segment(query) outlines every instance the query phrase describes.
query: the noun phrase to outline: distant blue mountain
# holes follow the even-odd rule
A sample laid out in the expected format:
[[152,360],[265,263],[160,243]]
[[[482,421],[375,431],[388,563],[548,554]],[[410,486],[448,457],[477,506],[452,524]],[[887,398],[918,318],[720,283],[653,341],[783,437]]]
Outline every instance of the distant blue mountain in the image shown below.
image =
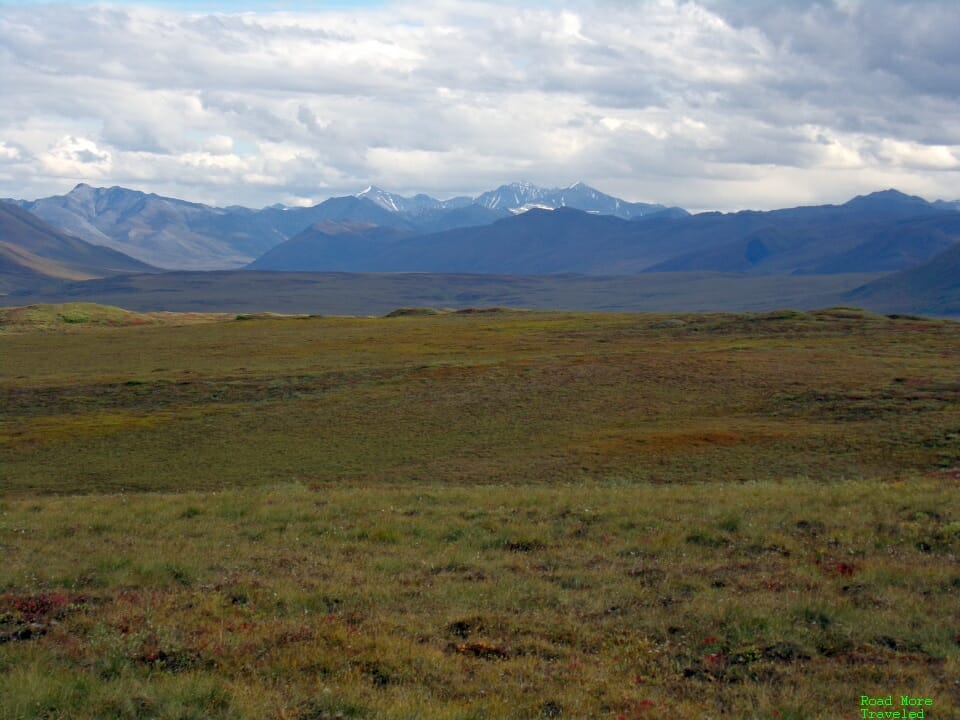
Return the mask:
[[623,201],[581,183],[564,188],[544,188],[528,183],[512,183],[471,198],[460,196],[441,201],[426,195],[406,197],[372,187],[354,195],[332,198],[311,207],[219,208],[122,188],[95,188],[81,184],[65,195],[16,204],[63,232],[124,253],[156,267],[190,269],[251,267],[290,270],[406,271],[500,273],[621,273],[711,271],[757,274],[812,274],[865,272],[894,272],[921,265],[954,245],[960,237],[958,203],[926,201],[891,189],[857,197],[844,204],[792,208],[765,212],[707,213],[692,215],[679,208]]
[[[516,274],[572,273],[604,274],[705,271],[759,274],[802,274],[891,272],[921,264],[960,241],[960,213],[893,191],[886,191],[853,199],[849,203],[759,212],[684,214],[665,209],[629,220],[565,207],[552,210],[536,208],[486,224],[427,234],[409,227],[371,245],[369,231],[330,233],[318,227],[310,228],[265,256],[271,270],[341,269],[359,272],[452,272]],[[525,186],[516,186],[518,192],[503,199],[513,204],[542,198]],[[250,267],[268,267],[259,261]]]
[[936,255],[923,264],[888,275],[847,293],[844,299],[847,303],[864,307],[880,312],[895,313],[915,313],[929,315],[947,316],[960,319],[960,243],[955,243],[946,250]]

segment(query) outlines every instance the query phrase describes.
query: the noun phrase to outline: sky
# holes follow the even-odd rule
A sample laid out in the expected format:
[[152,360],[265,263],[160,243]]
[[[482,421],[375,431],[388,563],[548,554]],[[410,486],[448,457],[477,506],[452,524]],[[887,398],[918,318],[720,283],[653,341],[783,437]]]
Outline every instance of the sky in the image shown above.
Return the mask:
[[724,211],[842,202],[854,196],[891,187],[930,199],[960,200],[960,3],[952,0],[567,0],[509,3],[496,0],[173,1],[48,3],[0,0],[0,197],[30,199],[65,193],[80,181],[96,186],[117,185],[215,205],[306,205],[376,185],[400,194],[473,195],[516,180],[557,188],[580,181],[627,200]]

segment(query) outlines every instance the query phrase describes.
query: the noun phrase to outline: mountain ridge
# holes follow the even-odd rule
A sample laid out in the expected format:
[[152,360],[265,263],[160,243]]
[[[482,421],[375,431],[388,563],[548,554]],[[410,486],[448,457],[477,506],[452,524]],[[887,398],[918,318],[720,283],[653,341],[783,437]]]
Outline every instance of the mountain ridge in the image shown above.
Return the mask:
[[[922,263],[960,241],[960,214],[895,191],[882,191],[838,205],[798,207],[771,211],[748,211],[677,216],[662,212],[627,220],[613,215],[600,215],[565,207],[549,210],[535,208],[491,223],[430,233],[395,234],[388,243],[369,244],[368,239],[343,233],[310,239],[315,230],[308,229],[296,237],[297,252],[283,244],[274,249],[269,262],[250,264],[250,268],[292,271],[303,269],[361,272],[459,272],[523,274],[562,273],[613,274],[647,272],[731,272],[753,274],[823,274],[897,271]],[[337,258],[336,264],[324,264],[323,251]],[[513,197],[515,202],[531,199],[529,195]]]
[[[327,220],[369,222],[424,234],[462,227],[488,224],[509,215],[529,209],[529,198],[535,196],[551,207],[578,205],[589,211],[646,214],[667,208],[663,206],[623,201],[579,183],[562,190],[537,187],[528,183],[505,186],[473,198],[458,196],[442,201],[423,194],[405,198],[372,185],[353,195],[331,197],[311,207],[268,206],[257,210],[240,206],[217,207],[116,186],[99,188],[81,182],[65,195],[13,202],[52,225],[89,242],[108,246],[155,266],[170,269],[225,269],[242,267],[315,223]],[[523,203],[492,202],[488,198],[505,188],[522,187],[526,193]],[[685,213],[683,209],[673,208],[672,212]]]

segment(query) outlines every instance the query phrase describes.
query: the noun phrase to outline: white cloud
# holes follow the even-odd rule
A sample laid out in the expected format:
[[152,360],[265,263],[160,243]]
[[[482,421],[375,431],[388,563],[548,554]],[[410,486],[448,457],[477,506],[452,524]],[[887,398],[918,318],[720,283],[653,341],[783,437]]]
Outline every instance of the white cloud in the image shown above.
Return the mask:
[[91,139],[81,137],[65,136],[54,144],[38,158],[45,171],[54,177],[63,178],[85,177],[104,178],[112,168],[112,158],[110,152],[103,150]]
[[22,159],[22,154],[19,148],[5,141],[0,141],[0,162],[7,163],[17,161]]
[[949,147],[942,145],[923,145],[891,139],[883,139],[878,150],[878,156],[891,165],[898,167],[903,167],[922,170],[960,170],[960,147]]
[[849,195],[889,186],[953,198],[960,174],[960,6],[950,0],[745,3],[734,0],[573,0],[516,7],[492,1],[423,0],[360,10],[219,14],[136,7],[0,6],[0,74],[5,80],[0,109],[0,195],[35,197],[65,191],[74,180],[132,186],[217,204],[318,201],[330,195],[358,191],[370,181],[399,192],[475,193],[514,179],[559,186],[581,179],[627,198],[722,209],[845,199]]
[[204,141],[203,146],[204,151],[213,155],[228,155],[233,152],[234,144],[233,138],[229,136],[216,134],[209,137]]

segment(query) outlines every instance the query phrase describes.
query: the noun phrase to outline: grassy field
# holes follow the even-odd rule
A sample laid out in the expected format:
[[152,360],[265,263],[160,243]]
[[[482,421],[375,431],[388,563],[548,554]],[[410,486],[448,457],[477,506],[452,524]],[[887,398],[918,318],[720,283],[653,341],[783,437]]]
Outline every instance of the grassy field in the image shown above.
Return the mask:
[[[863,717],[860,710],[899,710],[901,695],[929,699],[926,718],[960,718],[960,370],[960,324],[912,317],[887,318],[849,309],[758,314],[633,315],[514,312],[400,313],[388,318],[140,315],[86,305],[6,312],[0,326],[0,718],[444,718],[752,718],[766,720]],[[862,696],[893,698],[894,707],[860,706]]]

